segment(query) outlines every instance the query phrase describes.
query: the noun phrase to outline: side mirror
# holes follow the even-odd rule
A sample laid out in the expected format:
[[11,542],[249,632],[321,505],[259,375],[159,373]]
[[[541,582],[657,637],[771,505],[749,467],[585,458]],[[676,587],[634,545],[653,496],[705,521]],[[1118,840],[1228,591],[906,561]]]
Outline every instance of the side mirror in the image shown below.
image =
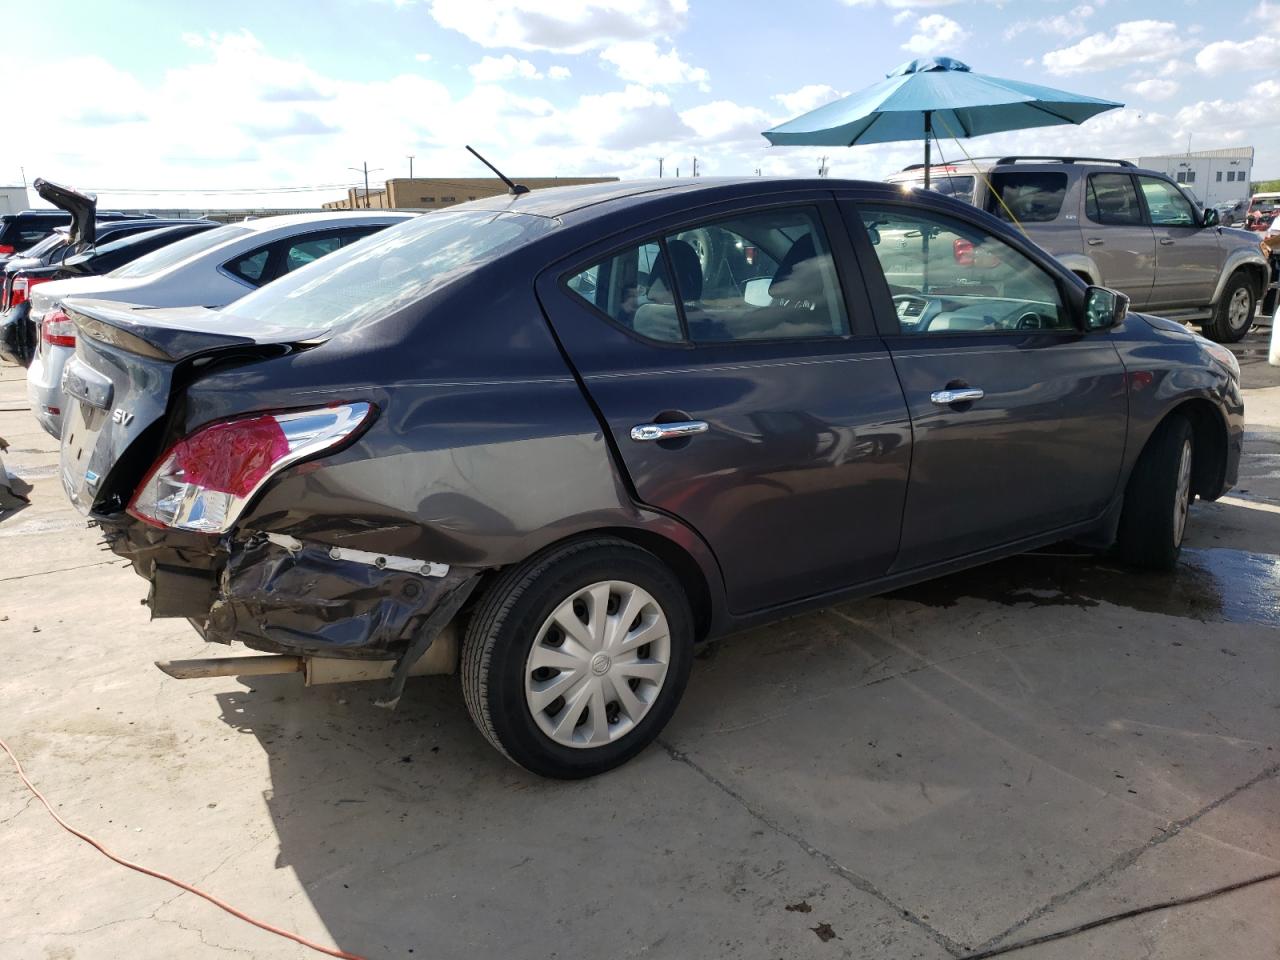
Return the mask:
[[1202,226],[1206,227],[1213,227],[1219,225],[1220,221],[1220,216],[1217,209],[1209,208],[1203,211],[1202,222]]
[[1086,331],[1106,330],[1119,325],[1126,319],[1130,299],[1123,294],[1103,287],[1091,286],[1087,289],[1084,313]]
[[879,245],[881,238],[880,234],[876,226],[872,225],[867,227],[867,230],[870,241],[873,246]]
[[744,285],[743,299],[749,305],[759,307],[768,307],[774,302],[769,290],[774,280],[770,277],[759,277],[747,281]]

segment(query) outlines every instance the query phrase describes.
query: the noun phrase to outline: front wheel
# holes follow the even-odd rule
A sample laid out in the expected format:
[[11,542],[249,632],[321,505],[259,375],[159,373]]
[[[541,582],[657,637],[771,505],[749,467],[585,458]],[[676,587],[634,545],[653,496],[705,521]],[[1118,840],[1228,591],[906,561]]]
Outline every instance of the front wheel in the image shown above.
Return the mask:
[[1194,443],[1191,423],[1184,417],[1175,413],[1161,423],[1143,450],[1127,485],[1117,544],[1121,557],[1133,566],[1166,571],[1173,569],[1180,551],[1192,499],[1191,484],[1194,460]]
[[1221,343],[1238,342],[1246,335],[1253,323],[1257,302],[1254,286],[1246,272],[1238,271],[1229,278],[1210,321],[1203,326],[1204,336]]
[[515,762],[538,775],[566,779],[589,777],[627,762],[653,740],[672,716],[686,685],[692,661],[693,623],[688,601],[675,575],[651,553],[610,537],[571,542],[549,550],[503,573],[490,587],[471,618],[463,641],[461,676],[465,700],[472,719],[491,744]]

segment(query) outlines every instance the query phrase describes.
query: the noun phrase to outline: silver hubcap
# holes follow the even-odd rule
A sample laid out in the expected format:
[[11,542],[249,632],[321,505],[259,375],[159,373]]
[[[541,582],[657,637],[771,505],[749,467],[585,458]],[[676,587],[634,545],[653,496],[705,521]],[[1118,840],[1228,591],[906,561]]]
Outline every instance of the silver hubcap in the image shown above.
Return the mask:
[[541,627],[527,659],[525,671],[525,701],[540,730],[558,744],[576,748],[594,747],[618,740],[636,727],[657,699],[669,669],[671,645],[667,617],[655,599],[641,587],[624,581],[603,581],[580,589],[561,603]]
[[1190,440],[1185,440],[1183,446],[1178,470],[1177,487],[1174,508],[1174,538],[1175,546],[1180,546],[1183,537],[1191,499],[1190,489],[1192,458],[1192,446]]
[[1251,298],[1247,290],[1239,287],[1233,294],[1228,305],[1228,322],[1232,329],[1240,329],[1249,320],[1249,311]]

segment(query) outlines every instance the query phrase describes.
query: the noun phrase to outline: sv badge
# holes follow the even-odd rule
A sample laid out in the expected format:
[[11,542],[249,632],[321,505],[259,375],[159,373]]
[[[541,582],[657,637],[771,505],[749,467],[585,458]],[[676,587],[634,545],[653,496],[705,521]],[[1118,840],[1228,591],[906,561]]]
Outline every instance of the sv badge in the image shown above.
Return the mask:
[[128,426],[134,420],[134,415],[123,408],[116,407],[113,411],[111,417],[113,423],[124,426]]

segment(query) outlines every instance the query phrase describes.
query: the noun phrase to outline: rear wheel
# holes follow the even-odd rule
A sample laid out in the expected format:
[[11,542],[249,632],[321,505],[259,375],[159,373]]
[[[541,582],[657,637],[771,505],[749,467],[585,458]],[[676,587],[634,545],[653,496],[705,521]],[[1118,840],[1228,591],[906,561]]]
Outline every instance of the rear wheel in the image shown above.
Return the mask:
[[1159,426],[1142,452],[1127,486],[1117,543],[1122,558],[1132,565],[1149,569],[1170,570],[1175,565],[1181,546],[1192,499],[1191,484],[1194,455],[1193,430],[1185,417],[1174,413]]
[[626,762],[655,738],[674,712],[686,684],[692,660],[693,626],[688,600],[673,573],[653,555],[624,541],[601,538],[573,542],[553,548],[502,574],[488,590],[469,622],[462,650],[461,678],[467,707],[474,722],[495,747],[524,768],[544,776],[569,779],[593,776]]
[[1210,321],[1203,326],[1205,337],[1221,343],[1237,342],[1247,334],[1253,323],[1257,302],[1254,286],[1248,275],[1242,271],[1237,271],[1228,280]]

